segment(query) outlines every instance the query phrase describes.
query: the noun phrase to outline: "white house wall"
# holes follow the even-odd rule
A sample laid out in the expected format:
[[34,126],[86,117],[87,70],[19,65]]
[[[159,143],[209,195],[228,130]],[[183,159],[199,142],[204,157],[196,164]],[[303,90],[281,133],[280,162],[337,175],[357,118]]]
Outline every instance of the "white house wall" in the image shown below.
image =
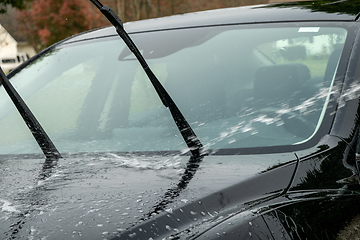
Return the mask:
[[15,56],[16,56],[17,52],[17,41],[3,28],[1,24],[0,25],[0,58],[4,57]]

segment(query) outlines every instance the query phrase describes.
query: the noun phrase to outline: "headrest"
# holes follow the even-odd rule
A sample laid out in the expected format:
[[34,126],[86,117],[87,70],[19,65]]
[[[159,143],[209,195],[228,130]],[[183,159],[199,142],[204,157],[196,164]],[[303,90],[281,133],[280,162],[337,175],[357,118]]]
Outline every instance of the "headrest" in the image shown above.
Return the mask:
[[267,66],[259,68],[255,74],[254,89],[254,97],[258,99],[267,99],[271,100],[287,98],[293,94],[300,89],[305,81],[311,77],[308,67],[302,64],[282,64],[280,65],[275,65]]

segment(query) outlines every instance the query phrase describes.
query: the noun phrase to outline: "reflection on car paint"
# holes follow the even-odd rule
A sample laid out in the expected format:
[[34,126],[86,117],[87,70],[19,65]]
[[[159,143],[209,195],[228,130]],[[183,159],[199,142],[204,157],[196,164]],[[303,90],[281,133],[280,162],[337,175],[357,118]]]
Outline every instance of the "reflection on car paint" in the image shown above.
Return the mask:
[[[0,237],[6,239],[61,239],[65,238],[86,239],[277,239],[350,239],[349,227],[356,225],[359,214],[359,169],[357,155],[359,147],[359,117],[360,109],[357,85],[359,52],[353,43],[357,41],[358,23],[356,17],[360,3],[351,0],[336,2],[306,2],[221,10],[140,22],[125,25],[151,65],[161,61],[161,81],[209,152],[209,156],[193,154],[180,137],[171,117],[156,97],[156,92],[143,81],[139,81],[138,66],[126,48],[113,37],[115,30],[108,28],[73,37],[52,47],[8,76],[47,130],[64,157],[59,159],[44,158],[31,137],[27,139],[17,128],[20,124],[11,112],[13,108],[4,92],[0,93],[0,129],[4,136],[0,141],[0,223]],[[315,42],[317,48],[310,51],[311,59],[307,59],[303,46],[311,45],[312,37],[296,38],[288,34],[292,31],[302,34],[315,34],[325,31]],[[266,39],[265,43],[250,51],[240,46],[248,41],[240,32],[253,36],[249,44]],[[317,41],[321,39],[331,39],[330,35],[334,37],[334,50],[329,43],[322,52]],[[89,50],[93,46],[102,46],[104,56]],[[247,11],[260,11],[253,23]],[[203,18],[221,25],[204,26]],[[314,118],[309,127],[306,117],[315,112]],[[222,51],[216,52],[213,43],[218,41]],[[300,89],[297,81],[289,83],[296,78],[305,81]],[[225,59],[232,56],[242,56],[229,61],[222,65]],[[167,51],[161,47],[169,38]],[[257,23],[259,16],[269,22]],[[234,70],[247,66],[239,72],[229,70],[230,65]],[[232,11],[236,12],[236,19],[230,19]],[[258,59],[258,65],[250,65],[254,59]],[[58,98],[62,104],[52,105]],[[224,98],[220,98],[223,89],[226,93]],[[226,39],[230,47],[226,53]],[[313,60],[322,66],[316,68]]]

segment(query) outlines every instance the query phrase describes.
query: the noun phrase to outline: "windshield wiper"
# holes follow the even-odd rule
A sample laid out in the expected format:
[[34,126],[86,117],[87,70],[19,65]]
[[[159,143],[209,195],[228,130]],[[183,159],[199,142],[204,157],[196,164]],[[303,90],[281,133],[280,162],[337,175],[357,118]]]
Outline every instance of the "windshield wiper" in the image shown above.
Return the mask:
[[206,155],[206,153],[203,149],[203,145],[202,144],[177,106],[150,68],[142,55],[123,27],[123,23],[113,11],[108,7],[102,4],[97,0],[90,0],[103,14],[112,24],[116,29],[116,31],[136,57],[147,75],[160,98],[165,107],[169,109],[174,120],[181,134],[192,154],[192,155],[197,157]]
[[59,152],[40,124],[26,104],[7,78],[1,67],[0,68],[0,83],[1,83],[11,99],[28,127],[33,135],[44,154],[47,160],[59,159],[61,156]]

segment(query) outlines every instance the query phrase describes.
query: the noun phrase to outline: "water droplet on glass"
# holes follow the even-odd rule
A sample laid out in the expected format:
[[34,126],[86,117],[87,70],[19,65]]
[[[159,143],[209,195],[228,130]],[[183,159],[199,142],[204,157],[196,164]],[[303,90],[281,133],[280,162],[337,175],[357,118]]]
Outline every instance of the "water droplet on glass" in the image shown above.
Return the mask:
[[128,235],[131,239],[132,238],[136,237],[136,233],[133,233]]

